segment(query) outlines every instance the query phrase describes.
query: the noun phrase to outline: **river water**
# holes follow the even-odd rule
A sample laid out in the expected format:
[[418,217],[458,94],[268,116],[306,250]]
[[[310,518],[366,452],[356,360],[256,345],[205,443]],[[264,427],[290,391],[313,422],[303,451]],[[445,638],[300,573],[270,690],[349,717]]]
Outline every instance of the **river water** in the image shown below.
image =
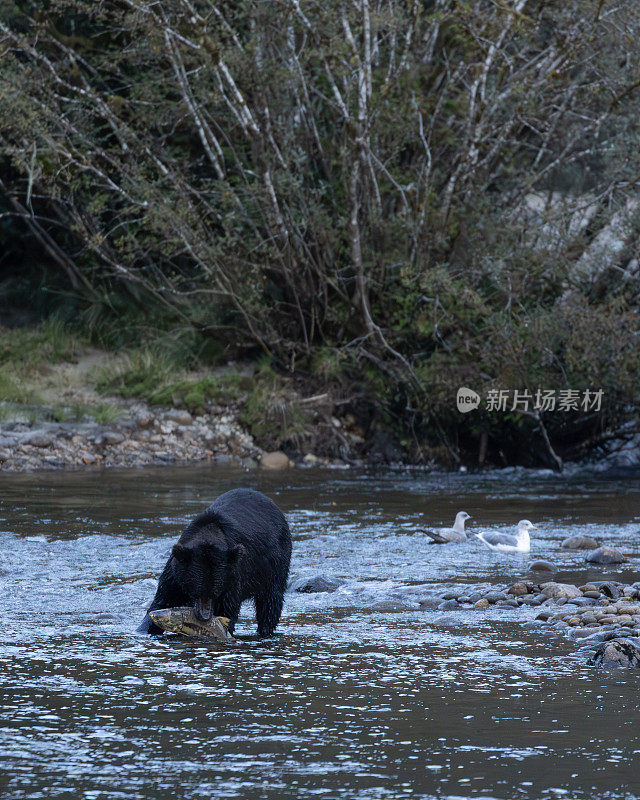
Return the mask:
[[[620,567],[586,568],[584,554],[561,550],[560,541],[570,533],[586,533],[638,554],[640,535],[640,478],[576,474],[572,477],[510,470],[477,476],[313,470],[272,474],[218,467],[0,476],[0,674],[2,715],[0,725],[1,798],[239,798],[243,800],[434,798],[640,798],[640,671],[597,671],[559,633],[527,625],[537,610],[423,611],[418,599],[466,584],[483,587],[532,577],[528,565],[536,558],[551,558],[561,567],[556,579],[582,583],[591,578],[640,579],[637,558]],[[292,581],[320,575],[345,581],[334,594],[288,594],[277,637],[266,642],[253,639],[252,608],[245,605],[236,633],[248,636],[234,645],[203,643],[178,637],[150,638],[134,634],[171,547],[185,523],[223,491],[241,485],[263,490],[285,510],[294,535]],[[461,545],[430,546],[417,529],[425,525],[449,525],[462,508],[472,515],[471,526],[504,528],[524,517],[540,525],[529,556],[496,555],[474,539]]]

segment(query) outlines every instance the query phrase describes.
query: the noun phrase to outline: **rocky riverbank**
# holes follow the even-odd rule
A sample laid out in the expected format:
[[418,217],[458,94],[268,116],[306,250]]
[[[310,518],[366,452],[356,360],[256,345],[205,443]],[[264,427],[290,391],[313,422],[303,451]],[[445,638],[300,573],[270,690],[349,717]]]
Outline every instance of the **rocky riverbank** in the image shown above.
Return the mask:
[[441,611],[465,608],[483,610],[493,607],[511,609],[522,607],[541,607],[535,619],[527,624],[545,626],[562,633],[570,640],[580,644],[590,663],[607,667],[640,667],[640,581],[630,584],[607,580],[595,580],[580,586],[552,581],[540,583],[520,581],[501,589],[445,593],[436,608]]
[[[150,465],[207,462],[231,463],[244,467],[284,468],[293,464],[284,453],[267,453],[260,448],[238,422],[234,409],[227,406],[213,407],[207,414],[194,415],[183,409],[165,409],[151,408],[144,403],[123,404],[121,419],[110,423],[92,421],[70,422],[47,422],[11,421],[3,423],[0,432],[0,470],[11,472],[46,470],[68,468],[135,467]],[[308,454],[305,464],[320,463],[320,459]]]
[[[605,667],[640,667],[640,581],[630,584],[607,580],[593,580],[581,586],[553,581],[539,583],[523,580],[502,588],[480,588],[468,587],[463,591],[452,591],[439,595],[427,592],[427,587],[413,587],[406,593],[408,602],[383,602],[374,607],[379,611],[421,610],[430,612],[441,611],[485,611],[491,608],[510,610],[522,608],[539,609],[534,619],[529,618],[525,625],[543,626],[562,633],[570,640],[579,644],[589,663]],[[292,583],[291,590],[300,593],[332,593],[340,587],[341,582],[327,579],[322,575]]]

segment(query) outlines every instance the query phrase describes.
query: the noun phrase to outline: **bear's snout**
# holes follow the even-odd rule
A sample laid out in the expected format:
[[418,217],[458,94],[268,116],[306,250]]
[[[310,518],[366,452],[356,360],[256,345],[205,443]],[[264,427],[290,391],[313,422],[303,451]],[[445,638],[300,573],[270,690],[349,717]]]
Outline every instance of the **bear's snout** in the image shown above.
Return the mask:
[[212,601],[210,598],[208,599],[199,598],[195,604],[195,612],[198,618],[203,621],[207,621],[211,619],[212,613]]

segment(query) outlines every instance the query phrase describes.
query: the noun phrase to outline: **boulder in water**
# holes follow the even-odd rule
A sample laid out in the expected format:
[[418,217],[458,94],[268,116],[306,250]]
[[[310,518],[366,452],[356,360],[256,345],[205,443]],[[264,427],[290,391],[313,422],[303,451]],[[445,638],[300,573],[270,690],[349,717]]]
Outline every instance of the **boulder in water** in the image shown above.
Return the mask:
[[594,539],[590,537],[582,535],[575,535],[564,539],[560,546],[565,549],[575,550],[582,549],[592,550],[598,548],[598,542]]
[[640,639],[631,637],[627,638],[619,638],[604,642],[599,646],[589,660],[591,664],[607,668],[619,668],[640,667]]
[[627,558],[616,548],[609,546],[602,546],[588,553],[585,560],[590,563],[603,564],[615,564],[627,561]]
[[552,562],[545,560],[537,560],[530,564],[530,570],[535,571],[541,571],[556,572],[558,569],[556,565]]
[[328,580],[321,576],[316,576],[316,577],[304,580],[295,586],[294,590],[299,593],[331,593],[336,591],[340,584],[335,581]]
[[263,454],[260,460],[260,464],[263,468],[276,470],[280,469],[284,469],[292,465],[286,454],[280,451],[275,451]]

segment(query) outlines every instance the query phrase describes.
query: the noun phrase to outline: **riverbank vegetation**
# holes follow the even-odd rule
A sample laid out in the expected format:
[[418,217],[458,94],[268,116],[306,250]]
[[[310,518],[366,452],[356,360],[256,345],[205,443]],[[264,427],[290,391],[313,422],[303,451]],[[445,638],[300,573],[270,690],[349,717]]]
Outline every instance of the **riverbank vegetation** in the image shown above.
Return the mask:
[[[50,318],[93,345],[128,354],[99,380],[103,391],[197,409],[225,395],[242,399],[244,421],[263,446],[292,450],[327,449],[343,458],[371,454],[390,460],[560,465],[638,424],[639,213],[640,20],[632,7],[583,0],[486,2],[305,2],[219,4],[205,0],[128,0],[107,4],[53,0],[38,9],[19,1],[0,12],[0,264],[5,321],[15,324]],[[466,385],[485,397],[490,390],[603,389],[603,407],[569,412],[475,411],[462,416],[455,405],[458,387]],[[249,375],[215,372],[229,362],[255,364]],[[184,369],[200,373],[185,383]]]

